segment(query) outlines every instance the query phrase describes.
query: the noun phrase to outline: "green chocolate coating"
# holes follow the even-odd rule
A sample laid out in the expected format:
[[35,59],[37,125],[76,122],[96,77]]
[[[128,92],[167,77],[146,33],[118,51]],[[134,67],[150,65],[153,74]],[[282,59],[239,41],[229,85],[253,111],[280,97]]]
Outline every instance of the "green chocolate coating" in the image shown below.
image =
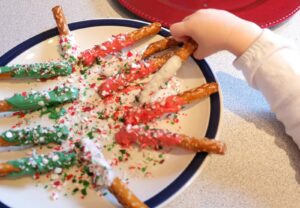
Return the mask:
[[13,160],[6,162],[11,165],[12,165],[17,168],[21,169],[21,171],[8,174],[8,177],[20,177],[28,175],[35,175],[36,173],[41,174],[49,172],[55,169],[56,168],[68,168],[72,166],[76,163],[76,154],[74,153],[54,152],[47,155],[35,155],[31,157],[22,158],[17,160]]
[[37,92],[29,93],[25,96],[24,96],[20,94],[16,94],[10,98],[6,99],[6,102],[9,103],[12,107],[12,111],[31,110],[37,110],[43,108],[43,107],[54,106],[58,105],[63,103],[70,102],[78,98],[79,91],[77,88],[63,87],[59,87],[51,91],[45,92]]
[[61,126],[57,125],[52,127],[41,127],[39,124],[37,127],[33,128],[29,128],[17,130],[10,130],[6,131],[1,134],[0,135],[6,142],[15,143],[11,145],[18,145],[37,144],[41,144],[56,143],[60,144],[65,140],[68,138],[69,132],[68,128],[66,126],[62,125]]
[[7,73],[11,73],[11,76],[15,78],[29,78],[38,79],[43,78],[41,79],[46,79],[59,76],[66,76],[72,73],[72,66],[66,62],[51,62],[47,63],[41,63],[22,65],[6,66],[0,67],[0,74]]

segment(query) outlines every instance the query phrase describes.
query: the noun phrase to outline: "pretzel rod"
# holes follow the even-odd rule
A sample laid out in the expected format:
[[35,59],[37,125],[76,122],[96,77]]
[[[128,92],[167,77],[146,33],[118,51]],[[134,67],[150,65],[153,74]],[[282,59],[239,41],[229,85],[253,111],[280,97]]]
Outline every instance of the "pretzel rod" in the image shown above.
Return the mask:
[[197,138],[191,137],[184,135],[180,135],[182,139],[178,146],[182,147],[182,148],[197,152],[205,152],[219,154],[224,154],[226,150],[226,144],[225,144],[220,141],[204,138],[199,139]]
[[4,112],[11,111],[13,107],[9,103],[4,100],[1,101],[0,99],[0,112]]
[[47,62],[49,63],[44,63],[28,64],[24,65],[4,66],[0,67],[0,79],[7,79],[14,78],[19,79],[23,78],[42,79],[47,79],[59,76],[66,76],[72,73],[72,66],[65,62]]
[[184,61],[193,53],[197,46],[197,45],[194,41],[190,40],[186,42],[185,41],[184,46],[175,51],[175,55],[173,56],[169,59],[167,61],[160,69],[157,73],[155,73],[151,80],[146,84],[144,88],[141,92],[139,98],[139,102],[144,103],[146,103],[150,101],[151,97],[151,95],[158,91],[161,86],[174,76],[181,67]]
[[128,147],[134,144],[137,144],[143,148],[148,147],[156,149],[159,149],[160,146],[177,146],[189,150],[197,152],[206,152],[220,154],[224,154],[226,149],[226,145],[222,142],[210,139],[204,138],[197,138],[191,137],[181,134],[177,134],[170,132],[166,130],[158,129],[148,129],[148,127],[144,125],[138,126],[133,126],[129,125],[122,128],[119,132],[115,134],[115,141],[124,147]]
[[185,104],[188,104],[194,101],[208,96],[217,92],[218,92],[218,84],[215,82],[211,82],[213,83],[206,83],[202,85],[201,86],[184,92],[177,95],[178,98],[183,99]]
[[60,35],[66,35],[70,34],[70,31],[64,14],[63,10],[61,6],[58,5],[52,8],[53,16],[56,22],[58,30]]
[[18,93],[11,97],[7,99],[0,101],[0,112],[11,111],[36,110],[49,106],[55,106],[63,103],[70,102],[78,98],[78,94],[79,92],[77,88],[69,87],[58,87],[54,89],[55,90],[44,92],[25,92],[20,94]]
[[128,95],[131,92],[135,90],[139,90],[139,91],[143,89],[143,88],[142,84],[138,84],[134,85],[129,85],[125,87],[122,89],[116,91],[114,95],[108,96],[103,99],[104,103],[107,104],[112,103],[117,101],[119,96],[123,94],[124,96],[124,94]]
[[153,120],[162,116],[167,113],[175,113],[179,111],[183,106],[192,102],[206,97],[218,91],[218,87],[217,83],[206,83],[201,86],[191,90],[186,91],[178,95],[174,95],[167,97],[163,102],[145,103],[142,107],[128,108],[124,108],[118,111],[116,111],[113,117],[116,120],[123,120],[127,124],[131,124],[135,125],[141,123],[147,123]]
[[69,131],[67,127],[62,125],[58,125],[51,127],[42,127],[39,125],[33,128],[17,129],[8,130],[0,134],[0,146],[15,146],[19,145],[36,144],[43,144],[54,143],[61,144],[62,142],[63,141],[67,139],[69,134]]
[[98,58],[102,58],[110,54],[114,53],[119,52],[124,48],[132,45],[138,41],[145,38],[158,33],[161,29],[161,25],[158,23],[153,23],[149,25],[133,31],[127,34],[119,34],[111,37],[110,40],[103,43],[95,46],[91,49],[86,50],[81,53],[80,58],[80,62],[85,66],[90,66],[95,63],[96,59]]
[[34,155],[31,157],[26,157],[16,160],[12,160],[4,163],[0,163],[0,176],[16,177],[20,177],[28,175],[34,176],[36,173],[41,174],[49,172],[53,170],[55,170],[55,168],[68,168],[75,164],[76,162],[76,153],[53,152],[48,155]]
[[139,200],[126,186],[119,178],[115,176],[111,167],[107,161],[106,161],[104,156],[101,151],[101,147],[91,140],[86,138],[81,141],[83,148],[83,159],[89,162],[89,170],[93,175],[93,181],[95,189],[99,189],[107,187],[109,190],[118,200],[124,207],[148,207],[144,203]]
[[103,98],[104,98],[111,95],[115,92],[127,86],[134,81],[147,77],[153,73],[154,73],[163,65],[167,62],[167,61],[174,53],[175,52],[171,51],[167,53],[154,58],[145,63],[141,63],[122,72],[121,73],[107,79],[99,86],[98,91],[99,95]]
[[113,194],[124,207],[129,208],[145,208],[149,207],[145,204],[134,195],[127,187],[119,178],[115,178],[112,183],[110,187],[109,186],[109,191]]
[[72,63],[76,63],[79,55],[78,46],[75,39],[73,35],[70,31],[64,14],[61,6],[55,6],[52,10],[54,18],[56,22],[57,26],[59,32],[60,54],[64,59],[68,60],[68,62]]
[[167,49],[174,46],[178,46],[180,43],[176,41],[173,37],[168,37],[152,43],[148,45],[148,46],[145,50],[142,55],[142,59],[148,58],[150,56],[156,53]]
[[196,42],[193,40],[191,39],[185,42],[184,43],[183,47],[182,47],[178,50],[175,52],[175,56],[176,55],[181,58],[182,61],[184,61],[196,50],[198,46]]

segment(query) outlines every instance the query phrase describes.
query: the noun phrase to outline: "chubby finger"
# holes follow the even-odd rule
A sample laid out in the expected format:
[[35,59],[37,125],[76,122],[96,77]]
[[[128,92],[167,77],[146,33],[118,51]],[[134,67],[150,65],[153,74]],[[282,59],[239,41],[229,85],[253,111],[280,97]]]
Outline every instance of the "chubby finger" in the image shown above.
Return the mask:
[[199,60],[203,59],[212,54],[216,52],[212,49],[208,49],[204,47],[201,47],[199,44],[199,46],[195,52],[193,53],[193,57],[198,60]]
[[201,50],[201,48],[199,48],[193,53],[193,57],[197,59],[198,60],[204,59],[207,55],[205,51]]
[[186,23],[184,22],[178,22],[180,23],[175,23],[170,26],[170,31],[175,40],[179,41],[180,42],[184,42],[188,40],[190,36],[186,27]]

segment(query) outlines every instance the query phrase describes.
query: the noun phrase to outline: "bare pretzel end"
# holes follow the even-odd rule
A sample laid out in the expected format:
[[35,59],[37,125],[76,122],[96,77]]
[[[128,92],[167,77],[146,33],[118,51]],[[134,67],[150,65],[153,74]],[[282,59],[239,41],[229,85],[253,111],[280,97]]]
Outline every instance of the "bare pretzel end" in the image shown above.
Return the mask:
[[2,73],[4,74],[0,74],[0,79],[8,79],[12,78],[12,77],[11,73]]
[[160,52],[169,48],[175,46],[179,45],[180,43],[176,41],[173,37],[168,37],[163,39],[162,39],[158,41],[152,43],[147,47],[143,53],[142,58],[143,59],[144,59],[158,52]]
[[160,31],[161,27],[161,24],[159,23],[153,23],[149,25],[133,31],[128,34],[128,37],[133,41],[137,41],[152,35],[156,34]]
[[208,139],[209,138],[196,139],[198,138],[189,137],[185,135],[181,135],[182,139],[182,140],[179,144],[179,146],[185,149],[186,149],[197,152],[205,152],[219,154],[224,154],[226,150],[226,144],[220,141]]
[[5,176],[11,173],[15,172],[19,172],[20,170],[21,169],[17,168],[10,164],[6,163],[0,163],[0,174],[1,178],[3,176]]
[[211,82],[213,83],[208,83],[204,84],[199,87],[195,88],[191,90],[185,91],[177,96],[183,99],[184,99],[187,104],[192,102],[195,100],[200,99],[206,97],[207,97],[212,94],[218,92],[218,84],[215,82]]
[[114,194],[114,195],[123,206],[127,208],[147,208],[148,206],[146,205],[135,196],[126,186],[119,178],[115,178],[110,187],[109,186],[109,191]]
[[61,6],[56,6],[52,8],[53,15],[57,25],[58,30],[60,35],[68,35],[70,32],[66,19],[64,15],[63,10]]
[[3,100],[4,101],[0,101],[0,112],[4,112],[9,111],[13,108],[12,107],[10,104]]
[[183,61],[187,60],[189,56],[193,54],[193,53],[197,48],[198,47],[196,42],[192,40],[188,40],[188,41],[184,43],[183,47],[182,47],[178,50],[177,50],[175,54],[180,57],[182,61]]

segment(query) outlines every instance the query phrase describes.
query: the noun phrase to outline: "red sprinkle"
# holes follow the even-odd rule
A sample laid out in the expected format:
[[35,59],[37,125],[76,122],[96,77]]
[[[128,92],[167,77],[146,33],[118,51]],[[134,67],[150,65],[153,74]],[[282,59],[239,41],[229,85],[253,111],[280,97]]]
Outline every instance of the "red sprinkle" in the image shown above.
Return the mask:
[[131,57],[133,55],[131,51],[128,51],[127,56],[127,57]]
[[61,185],[61,182],[60,181],[56,181],[53,183],[56,187],[57,186]]
[[90,88],[95,88],[96,84],[97,83],[92,83],[91,85],[90,83]]

